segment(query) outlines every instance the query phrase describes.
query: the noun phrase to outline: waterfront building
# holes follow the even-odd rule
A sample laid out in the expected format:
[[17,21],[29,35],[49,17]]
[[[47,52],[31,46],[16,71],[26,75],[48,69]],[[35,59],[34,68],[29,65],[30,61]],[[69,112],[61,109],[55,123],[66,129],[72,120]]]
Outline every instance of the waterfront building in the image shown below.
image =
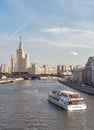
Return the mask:
[[11,72],[27,72],[29,67],[29,56],[27,53],[26,55],[24,51],[23,44],[21,42],[21,36],[20,38],[20,43],[18,48],[16,52],[16,55],[11,55]]
[[40,69],[37,63],[32,63],[31,68],[31,74],[35,75],[40,73]]
[[57,65],[57,73],[58,75],[62,74],[62,65]]
[[71,75],[72,73],[72,66],[60,65],[58,65],[57,68],[57,74],[62,75]]
[[54,67],[52,67],[51,69],[50,67],[49,74],[55,74],[56,75],[57,73],[57,69]]
[[72,72],[70,71],[66,71],[62,72],[62,75],[67,76],[73,75],[72,74]]
[[82,81],[83,77],[82,79],[83,75],[82,77],[83,73],[82,74],[84,67],[80,67],[82,66],[78,67],[73,71],[72,76],[72,80],[78,82],[82,82]]
[[43,67],[39,67],[39,74],[44,74],[44,68]]
[[62,72],[70,71],[70,67],[65,65],[62,65]]
[[94,83],[94,57],[89,57],[89,58],[87,62],[83,71],[83,81],[89,83]]
[[45,74],[49,74],[50,67],[48,66],[50,65],[43,65],[44,73]]
[[9,69],[7,65],[5,64],[1,64],[0,71],[2,73],[9,73]]
[[72,71],[74,70],[74,66],[70,65],[72,66],[69,66],[71,72]]
[[52,68],[48,65],[39,66],[37,63],[33,63],[31,66],[31,74],[35,74],[33,75],[38,74],[57,74],[57,69],[54,67]]

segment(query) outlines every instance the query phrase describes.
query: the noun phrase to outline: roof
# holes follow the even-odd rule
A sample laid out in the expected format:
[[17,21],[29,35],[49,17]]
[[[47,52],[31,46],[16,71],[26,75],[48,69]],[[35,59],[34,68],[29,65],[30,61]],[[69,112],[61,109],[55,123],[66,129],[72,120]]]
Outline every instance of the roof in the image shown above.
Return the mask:
[[64,90],[65,91],[60,91],[66,94],[75,94],[80,95],[80,94],[75,92]]
[[61,95],[70,97],[71,98],[80,98],[80,94],[75,92],[68,91],[64,90],[65,91],[60,91]]

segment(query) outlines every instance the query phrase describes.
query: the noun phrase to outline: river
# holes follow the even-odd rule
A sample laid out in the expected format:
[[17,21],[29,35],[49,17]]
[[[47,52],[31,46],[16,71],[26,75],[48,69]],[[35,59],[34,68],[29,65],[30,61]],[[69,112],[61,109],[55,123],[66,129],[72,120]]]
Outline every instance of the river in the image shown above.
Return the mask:
[[93,96],[80,92],[81,96],[85,98],[85,100],[88,109],[85,111],[68,112],[61,108],[53,104],[48,101],[48,95],[50,91],[56,88],[61,89],[72,90],[77,92],[79,92],[71,88],[65,86],[56,81],[52,81],[34,80],[24,80],[26,81],[21,81],[14,83],[4,84],[0,84],[0,130],[94,130],[94,96]]

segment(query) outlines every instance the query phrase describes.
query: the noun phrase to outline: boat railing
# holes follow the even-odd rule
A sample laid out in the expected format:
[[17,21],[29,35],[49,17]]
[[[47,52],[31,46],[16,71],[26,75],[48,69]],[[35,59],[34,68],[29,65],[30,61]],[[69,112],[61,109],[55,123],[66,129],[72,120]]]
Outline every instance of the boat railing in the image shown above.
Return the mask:
[[67,93],[63,91],[62,92],[55,89],[55,90],[52,91],[53,94],[57,94],[59,96],[64,96],[72,99],[75,98],[81,98],[79,93]]
[[80,98],[80,95],[78,94],[68,94],[61,92],[63,93],[61,93],[58,95],[64,96],[70,98]]
[[69,105],[80,105],[85,104],[84,100],[78,100],[80,101],[76,100],[74,101],[70,101],[66,103]]

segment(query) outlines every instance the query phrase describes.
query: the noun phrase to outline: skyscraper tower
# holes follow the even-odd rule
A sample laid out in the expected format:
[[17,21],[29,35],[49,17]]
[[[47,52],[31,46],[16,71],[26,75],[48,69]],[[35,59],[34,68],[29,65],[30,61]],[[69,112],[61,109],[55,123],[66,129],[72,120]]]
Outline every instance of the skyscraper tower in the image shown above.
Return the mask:
[[20,36],[20,41],[19,46],[16,52],[16,56],[13,56],[12,54],[11,59],[11,66],[12,72],[27,72],[27,70],[29,67],[29,55],[27,54],[25,54],[22,42],[21,43],[21,38]]

